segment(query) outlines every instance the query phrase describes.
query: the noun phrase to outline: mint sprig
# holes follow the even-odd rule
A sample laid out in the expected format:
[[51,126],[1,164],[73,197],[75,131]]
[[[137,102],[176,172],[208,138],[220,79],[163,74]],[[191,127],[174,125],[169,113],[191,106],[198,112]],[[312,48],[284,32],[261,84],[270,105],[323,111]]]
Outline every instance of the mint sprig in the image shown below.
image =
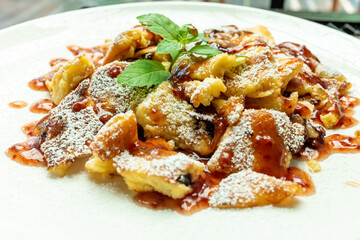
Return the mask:
[[[192,52],[186,50],[186,45],[195,42],[203,42],[207,41],[203,35],[199,35],[197,29],[191,24],[186,24],[180,27],[175,23],[168,18],[160,14],[153,13],[142,15],[137,18],[144,27],[149,30],[166,38],[158,44],[156,52],[162,54],[170,54],[172,58],[173,62],[182,54],[195,53],[202,55],[206,58],[205,59],[221,53],[222,52],[212,47],[205,45],[203,45],[208,47],[202,47],[193,48]],[[208,50],[205,52],[205,48]],[[206,54],[210,52],[212,54]]]
[[160,62],[149,60],[138,60],[132,64],[127,67],[118,75],[117,82],[122,85],[141,87],[148,86],[156,85],[161,83],[169,78],[170,74]]
[[[201,56],[194,59],[206,59],[222,53],[221,51],[208,45],[207,44],[208,39],[205,38],[203,33],[199,34],[197,29],[191,24],[186,24],[181,27],[165,16],[157,13],[151,13],[143,15],[137,17],[142,26],[154,33],[160,35],[164,38],[157,46],[156,52],[160,54],[170,54],[172,61],[170,68],[171,68],[178,58],[184,55],[190,55],[195,56],[194,53]],[[126,68],[122,73],[118,75],[118,83],[129,86],[137,86],[139,87],[157,85],[169,78],[170,74],[160,62],[149,60],[138,60]]]

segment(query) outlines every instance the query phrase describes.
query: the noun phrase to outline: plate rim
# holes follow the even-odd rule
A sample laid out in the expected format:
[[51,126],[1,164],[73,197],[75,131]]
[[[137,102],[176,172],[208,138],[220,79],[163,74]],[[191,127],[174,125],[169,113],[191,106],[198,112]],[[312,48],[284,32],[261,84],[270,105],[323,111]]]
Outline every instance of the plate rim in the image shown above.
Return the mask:
[[44,19],[54,18],[65,17],[76,14],[89,13],[95,11],[99,11],[99,9],[124,8],[135,6],[150,6],[155,7],[156,5],[161,6],[169,5],[172,6],[180,5],[185,6],[198,6],[202,5],[202,8],[205,4],[208,7],[219,7],[223,9],[236,8],[244,10],[248,10],[256,12],[269,14],[275,16],[279,16],[314,25],[320,28],[326,29],[332,32],[342,36],[355,43],[360,43],[360,40],[355,37],[348,34],[313,21],[286,14],[273,11],[266,9],[244,6],[234,4],[224,3],[202,2],[196,2],[168,1],[164,1],[158,2],[144,2],[124,3],[120,3],[108,5],[91,7],[89,8],[72,10],[49,15],[37,18],[16,24],[5,28],[0,30],[0,37],[10,31],[16,31],[18,28],[25,27],[28,25],[35,24],[38,22],[44,21]]
[[[43,21],[43,18],[45,18],[54,17],[62,14],[66,17],[70,17],[74,12],[78,12],[81,11],[87,14],[91,14],[92,11],[102,11],[98,8],[103,8],[105,9],[110,8],[114,8],[114,4],[109,6],[104,6],[91,8],[87,9],[83,9],[61,13],[51,16],[44,17],[42,18],[33,20],[19,24],[18,25],[25,25],[31,23],[29,24],[34,24],[33,22],[39,21]],[[232,218],[235,214],[238,216],[247,216],[247,211],[241,211],[243,210],[237,211],[228,211],[220,209],[212,209],[210,210],[214,212],[214,214],[207,215],[211,218],[209,219],[215,219],[216,217],[225,216],[224,220]],[[120,6],[128,7],[130,5],[140,5],[147,6],[149,5],[154,6],[153,3],[135,3],[127,4],[123,4],[115,5],[116,8],[120,8]],[[252,208],[251,211],[251,216],[254,216],[254,219],[257,219],[259,212],[262,213],[263,209],[264,208],[259,208],[254,210]],[[201,219],[201,217],[208,214],[206,209],[203,211],[193,215],[193,219]],[[180,219],[185,222],[186,220],[190,218],[191,217],[181,215],[177,215],[172,218],[175,219]],[[250,8],[251,11],[256,11],[262,12],[260,13],[266,12],[267,14],[272,12],[266,10]],[[169,216],[173,216],[173,212],[165,212],[165,214],[160,216],[162,217],[160,218],[166,218]],[[161,5],[165,5],[170,3],[172,5],[177,5],[174,3],[179,3],[177,2],[158,2],[160,6]],[[210,3],[197,3],[196,1],[196,4],[209,5],[214,5],[215,7],[219,7],[219,4],[214,3],[208,4]],[[108,239],[108,237],[112,234],[117,233],[117,230],[112,230],[114,231],[110,233],[106,233],[109,235],[105,235],[103,239]],[[234,6],[238,7],[242,9],[243,8],[248,9],[248,7],[242,7],[240,6],[228,4],[233,10]],[[154,213],[151,217],[154,217],[155,221],[160,219],[156,219],[156,216],[160,215],[160,211],[158,213]],[[140,209],[138,213],[146,212],[149,210],[145,209]],[[288,17],[298,19],[295,21],[300,21],[298,20],[300,19],[296,17],[286,15],[284,15]],[[186,2],[185,4],[187,4],[192,6],[195,4],[192,2]],[[253,237],[246,235],[245,237],[249,239],[254,239]],[[305,202],[309,199],[303,198],[300,200]],[[350,233],[349,231],[347,236],[349,236],[349,234],[357,234],[352,231]],[[309,21],[302,19],[299,20],[302,20],[314,24],[314,22]],[[58,236],[68,236],[63,233],[62,233]],[[283,15],[285,14],[277,13],[273,13],[276,15],[281,14],[279,15]],[[300,234],[297,236],[304,237],[304,234]],[[289,219],[291,216],[292,212],[289,212]],[[16,28],[16,31],[18,31],[22,28]],[[336,34],[339,34],[339,31],[335,30]],[[34,236],[34,234],[32,231],[30,236]],[[2,36],[2,32],[0,30],[0,37]],[[285,239],[280,236],[279,235],[279,239]],[[17,27],[18,26],[14,24],[13,28]],[[301,206],[298,207],[300,208],[295,211],[301,210],[300,207],[303,207]],[[275,226],[279,226],[278,222],[277,224],[276,222]],[[338,231],[337,233],[333,236],[338,236]],[[25,169],[28,171],[32,172],[31,171],[30,169]],[[0,214],[0,223],[2,219]],[[184,2],[180,2],[182,6]],[[10,159],[6,159],[7,161],[11,161]],[[146,214],[145,214],[148,218],[150,216]],[[244,225],[241,227],[245,227],[248,225]],[[223,4],[221,4],[221,7],[224,7]],[[325,176],[326,172],[322,174]],[[274,223],[272,223],[268,225],[272,225]],[[318,236],[316,233],[314,236]],[[23,168],[24,166],[19,165]],[[357,211],[360,210],[360,209],[356,209]],[[352,37],[350,36],[346,35],[348,36],[346,37]],[[252,217],[248,219],[253,219]],[[234,10],[231,11],[236,11],[236,9]],[[131,225],[131,219],[129,222],[130,222]],[[228,235],[231,236],[231,233]],[[317,24],[321,26],[323,25]],[[14,162],[14,164],[18,164],[16,163]],[[5,230],[5,234],[7,233]],[[102,233],[105,231],[101,231]],[[210,238],[208,239],[212,239],[214,238]],[[360,49],[359,46],[358,49]],[[36,173],[36,171],[33,172]],[[230,12],[230,7],[229,10]],[[44,176],[46,175],[45,173]],[[275,208],[274,211],[276,210]],[[139,218],[141,217],[140,215]],[[1,230],[1,225],[0,228]],[[0,236],[2,235],[1,233]]]

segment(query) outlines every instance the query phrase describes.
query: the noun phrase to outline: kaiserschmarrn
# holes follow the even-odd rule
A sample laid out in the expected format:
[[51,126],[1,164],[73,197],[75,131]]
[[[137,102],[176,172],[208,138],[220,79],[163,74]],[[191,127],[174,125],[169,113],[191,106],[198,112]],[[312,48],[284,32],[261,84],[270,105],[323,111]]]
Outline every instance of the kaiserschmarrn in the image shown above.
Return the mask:
[[[317,162],[325,148],[339,152],[331,143],[335,138],[331,136],[325,137],[325,129],[347,127],[355,121],[346,110],[357,105],[357,99],[347,96],[351,85],[342,74],[322,64],[316,56],[303,45],[289,42],[277,43],[265,26],[257,26],[241,30],[234,25],[205,30],[201,34],[193,25],[185,25],[172,35],[158,33],[149,21],[140,20],[141,24],[121,33],[113,40],[93,48],[68,47],[76,56],[71,60],[53,61],[52,69],[42,77],[53,101],[57,105],[33,127],[28,142],[15,145],[8,150],[7,155],[21,163],[29,163],[29,159],[19,156],[20,151],[37,151],[41,156],[37,161],[59,176],[65,176],[68,168],[79,158],[88,157],[85,167],[92,175],[110,178],[115,175],[122,176],[129,189],[139,193],[136,198],[141,205],[152,202],[184,212],[191,212],[197,205],[218,208],[242,208],[274,204],[286,205],[296,196],[312,194],[315,190],[310,175],[303,170],[291,166],[291,160],[300,158],[307,160],[311,172],[319,172],[322,166]],[[135,69],[138,63],[152,63],[159,70]],[[123,84],[119,79],[131,70],[134,77]],[[159,81],[159,71],[167,78]],[[140,72],[151,71],[137,77],[136,71]]]

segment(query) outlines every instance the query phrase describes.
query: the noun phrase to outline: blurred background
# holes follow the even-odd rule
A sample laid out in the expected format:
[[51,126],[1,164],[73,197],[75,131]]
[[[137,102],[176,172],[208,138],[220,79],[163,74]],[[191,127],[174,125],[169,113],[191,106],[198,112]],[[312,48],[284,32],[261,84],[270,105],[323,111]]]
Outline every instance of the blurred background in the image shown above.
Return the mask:
[[[303,18],[323,24],[360,38],[360,0],[191,0],[199,2],[213,2],[226,3],[259,8],[280,12]],[[106,5],[127,3],[132,2],[149,2],[157,0],[66,0],[0,0],[0,29],[19,23],[36,18],[72,10]]]

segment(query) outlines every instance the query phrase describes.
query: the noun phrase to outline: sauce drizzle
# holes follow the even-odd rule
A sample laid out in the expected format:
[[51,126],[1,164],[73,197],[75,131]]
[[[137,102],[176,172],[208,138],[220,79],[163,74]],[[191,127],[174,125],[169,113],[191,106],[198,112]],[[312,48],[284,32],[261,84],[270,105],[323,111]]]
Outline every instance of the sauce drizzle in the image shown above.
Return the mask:
[[56,106],[51,99],[42,99],[37,101],[30,106],[30,111],[34,113],[41,113],[45,114],[49,112],[52,109],[56,107]]
[[55,72],[50,72],[42,76],[32,79],[28,84],[28,86],[32,89],[36,91],[49,91],[45,83],[47,79],[52,79],[53,75],[54,77]]
[[22,127],[23,132],[29,137],[25,142],[15,144],[6,150],[5,154],[11,159],[24,165],[31,166],[41,167],[46,166],[46,162],[42,153],[40,149],[40,140],[39,135],[35,128],[38,122],[39,121],[34,121],[36,122],[31,122],[27,124]]
[[326,137],[324,144],[316,148],[313,148],[309,146],[304,146],[299,153],[295,156],[299,159],[307,161],[308,160],[314,160],[321,161],[325,159],[330,155],[336,153],[360,153],[360,137],[354,137],[338,134],[334,134]]
[[[139,193],[134,197],[134,201],[141,206],[143,206],[155,210],[171,209],[176,211],[181,214],[190,215],[204,209],[208,208],[209,206],[208,200],[211,195],[218,186],[222,179],[226,178],[228,174],[217,172],[212,172],[206,171],[204,179],[193,186],[194,191],[183,198],[179,199],[174,199],[157,192],[143,192]],[[315,186],[310,176],[305,171],[291,166],[288,170],[284,179],[296,183],[300,185],[303,190],[304,191],[297,196],[308,196],[315,193]]]
[[15,144],[9,148],[6,152],[6,155],[13,160],[22,164],[30,166],[46,166],[46,162],[40,150],[40,146],[38,142],[39,137],[30,137],[28,140],[22,143]]
[[148,208],[156,210],[167,209],[171,209],[176,211],[182,214],[189,215],[209,207],[208,201],[209,197],[213,191],[213,189],[217,187],[222,179],[226,177],[226,175],[222,173],[216,172],[205,172],[205,178],[201,181],[197,183],[193,186],[194,191],[190,193],[181,199],[173,199],[160,193],[154,192],[149,192],[139,193],[134,197],[135,202],[142,206],[148,207]]
[[360,187],[360,183],[352,181],[348,181],[344,183],[347,185],[353,187]]
[[27,103],[23,101],[12,101],[14,102],[10,102],[8,105],[13,108],[19,109],[23,108],[27,106]]

